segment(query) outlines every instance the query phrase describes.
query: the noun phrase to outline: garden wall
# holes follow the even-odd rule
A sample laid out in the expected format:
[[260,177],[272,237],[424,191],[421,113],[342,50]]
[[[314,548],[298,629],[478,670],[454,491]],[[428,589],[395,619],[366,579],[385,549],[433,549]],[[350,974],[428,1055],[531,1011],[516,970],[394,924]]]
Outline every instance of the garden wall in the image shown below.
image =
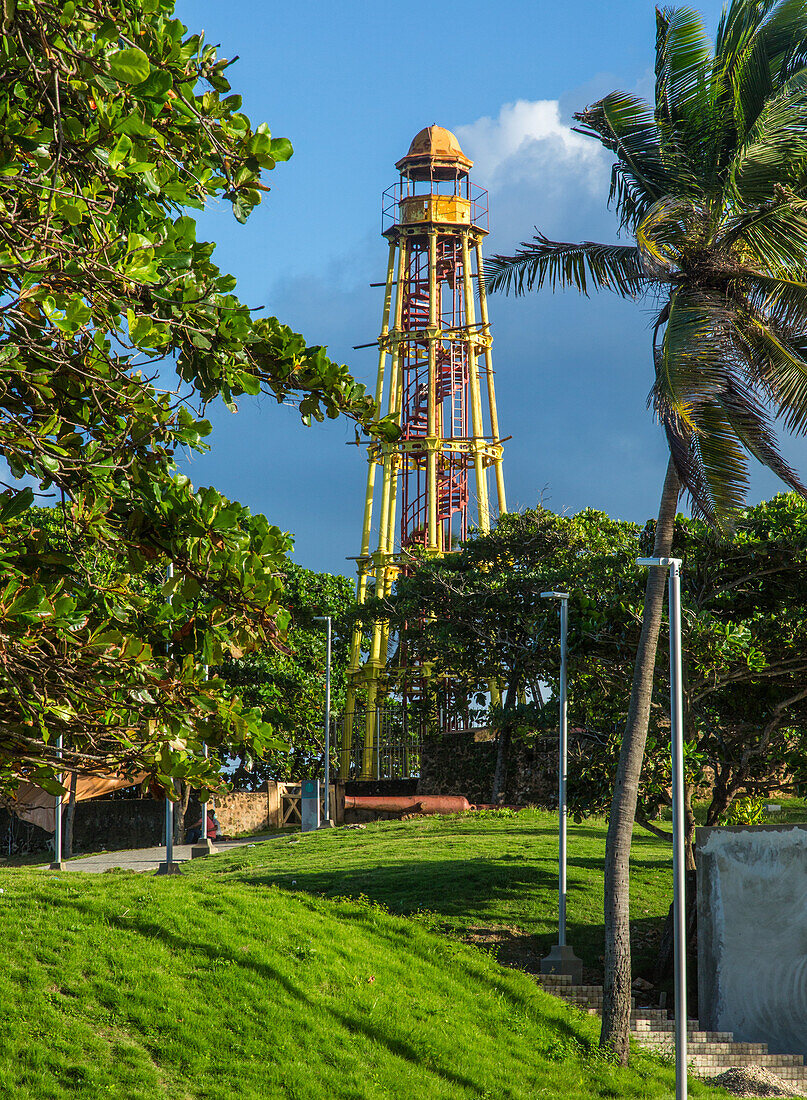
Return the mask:
[[[164,843],[165,804],[151,799],[98,799],[76,803],[74,823],[74,852],[90,852],[130,848],[149,847]],[[21,821],[5,809],[0,814],[0,849],[3,855],[20,855],[45,851],[53,848],[53,834],[38,827]]]
[[[73,853],[159,846],[165,841],[165,805],[163,801],[146,798],[90,799],[75,805]],[[260,792],[233,791],[215,800],[217,816],[224,834],[231,835],[254,832],[277,827],[278,793],[276,784],[270,783]],[[20,855],[45,851],[53,848],[53,835],[34,825],[26,824],[5,810],[0,810],[0,856]],[[192,796],[185,820],[190,823],[200,819],[199,800]]]
[[[234,835],[259,831],[277,827],[277,784],[269,783],[262,791],[233,791],[214,799],[216,813],[223,835]],[[198,800],[191,798],[186,819],[188,823],[199,820],[200,812]]]
[[[418,794],[462,794],[472,803],[490,803],[498,745],[488,729],[471,729],[424,739],[421,755],[421,775],[417,790]],[[557,806],[557,740],[552,738],[540,737],[528,741],[519,739],[511,742],[503,802],[512,805],[533,804],[548,807]]]

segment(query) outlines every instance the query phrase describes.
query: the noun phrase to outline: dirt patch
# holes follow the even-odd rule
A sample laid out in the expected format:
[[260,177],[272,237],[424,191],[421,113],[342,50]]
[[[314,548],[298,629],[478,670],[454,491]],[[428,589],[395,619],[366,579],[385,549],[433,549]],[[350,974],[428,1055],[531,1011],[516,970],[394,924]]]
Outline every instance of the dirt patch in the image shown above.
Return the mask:
[[486,949],[493,955],[500,964],[534,974],[540,972],[540,963],[541,957],[535,937],[514,926],[493,925],[489,926],[470,926],[462,937],[464,942]]
[[[541,949],[536,937],[515,926],[497,925],[473,926],[466,929],[461,938],[463,942],[485,949],[502,965],[531,974],[539,974],[541,960],[547,952]],[[603,980],[600,971],[583,968],[583,984],[599,984]]]

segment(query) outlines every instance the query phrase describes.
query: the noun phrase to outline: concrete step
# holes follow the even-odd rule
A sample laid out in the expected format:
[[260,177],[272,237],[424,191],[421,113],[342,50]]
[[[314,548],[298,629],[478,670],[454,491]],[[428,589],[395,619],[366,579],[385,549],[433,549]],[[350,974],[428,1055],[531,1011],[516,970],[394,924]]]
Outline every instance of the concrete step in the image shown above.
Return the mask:
[[[637,1033],[645,1033],[651,1031],[674,1032],[675,1028],[674,1018],[667,1017],[666,1010],[662,1010],[664,1015],[653,1018],[631,1016],[631,1029]],[[687,1020],[687,1034],[702,1030],[698,1020]],[[720,1035],[730,1042],[731,1033],[724,1032]]]
[[[711,1032],[702,1030],[698,1019],[688,1018],[687,1023],[687,1059],[692,1071],[703,1077],[715,1076],[729,1068],[755,1065],[763,1067],[785,1080],[802,1086],[807,1085],[807,1068],[801,1055],[770,1054],[765,1043],[735,1041],[732,1032]],[[637,1008],[633,996],[631,1002],[631,1031],[639,1045],[656,1053],[673,1054],[675,1023],[667,1009],[643,1007]],[[573,986],[569,975],[540,975],[537,980],[544,990],[578,1006],[589,1015],[601,1015],[603,996],[602,986]]]
[[[639,1020],[646,1020],[650,1021],[657,1020],[666,1021],[672,1023],[673,1021],[667,1008],[659,1008],[639,1007],[634,1010],[632,1016]],[[699,1021],[695,1018],[687,1018],[687,1027],[699,1027]]]
[[[674,1042],[674,1022],[669,1020],[669,1027],[664,1029],[658,1028],[643,1030],[636,1030],[632,1033],[643,1043],[651,1043],[656,1041],[670,1044]],[[692,1029],[688,1030],[688,1042],[730,1043],[734,1041],[732,1032],[712,1032]]]
[[[583,995],[577,996],[566,992],[559,994],[553,994],[571,1004],[582,1005],[588,1007],[594,1007],[601,1011],[603,1002],[602,998],[590,995]],[[631,1008],[635,1009],[635,1002],[633,998],[631,1000]]]
[[781,1076],[780,1069],[795,1069],[804,1073],[805,1069],[803,1059],[798,1055],[754,1054],[740,1054],[718,1055],[696,1054],[688,1058],[689,1064],[698,1069],[713,1066],[724,1068],[759,1065]]
[[[760,1055],[768,1053],[767,1044],[727,1041],[694,1040],[688,1037],[687,1046],[688,1055],[712,1054],[730,1057],[735,1054],[749,1054]],[[661,1052],[674,1050],[674,1038],[668,1036],[655,1040],[642,1035],[639,1040],[643,1047]]]

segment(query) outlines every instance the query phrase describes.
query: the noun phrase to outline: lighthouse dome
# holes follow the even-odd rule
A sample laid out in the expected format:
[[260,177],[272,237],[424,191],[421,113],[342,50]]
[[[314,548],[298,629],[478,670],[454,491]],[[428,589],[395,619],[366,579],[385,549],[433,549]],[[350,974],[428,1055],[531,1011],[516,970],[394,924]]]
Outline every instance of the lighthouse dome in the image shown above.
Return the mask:
[[414,180],[433,179],[441,180],[456,179],[467,175],[473,163],[463,152],[455,134],[449,130],[434,124],[420,131],[412,141],[408,153],[395,164],[402,174]]

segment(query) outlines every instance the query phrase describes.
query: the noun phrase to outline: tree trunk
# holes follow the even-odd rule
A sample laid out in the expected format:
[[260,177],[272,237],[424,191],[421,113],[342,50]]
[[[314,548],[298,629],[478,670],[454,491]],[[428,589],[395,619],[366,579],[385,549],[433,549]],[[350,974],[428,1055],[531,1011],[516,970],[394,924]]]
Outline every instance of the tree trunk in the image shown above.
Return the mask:
[[76,802],[77,776],[77,771],[73,771],[70,775],[68,807],[66,816],[63,843],[63,858],[67,859],[72,858],[73,850],[74,825]]
[[[686,872],[685,902],[687,951],[687,961],[688,1011],[689,1015],[697,1016],[696,994],[697,985],[697,877],[694,869]],[[654,967],[653,981],[657,986],[673,975],[674,955],[674,919],[673,902],[669,907]]]
[[[629,910],[629,863],[631,839],[648,727],[657,646],[667,573],[658,567],[648,570],[641,634],[635,662],[629,707],[616,776],[607,835],[604,874],[604,904],[605,950],[603,1016],[600,1045],[614,1053],[620,1064],[627,1064],[629,1048],[631,969]],[[670,457],[661,498],[652,557],[666,557],[670,555],[680,484],[673,462]]]
[[183,780],[179,780],[179,784],[180,796],[174,804],[174,842],[177,844],[184,844],[185,840],[185,819],[191,792],[191,786]]
[[499,732],[498,746],[491,798],[492,804],[497,804],[503,799],[505,778],[509,753],[510,739],[510,730],[508,725]]
[[694,848],[695,838],[695,831],[697,824],[692,805],[693,785],[686,783],[684,801],[684,822],[686,871],[695,871],[696,865]]
[[719,786],[714,788],[711,802],[708,808],[706,818],[706,826],[712,826],[717,825],[721,816],[726,812],[732,800],[732,796],[728,788],[724,783]]
[[493,804],[500,802],[504,796],[505,783],[511,735],[509,715],[517,695],[520,676],[515,672],[508,688],[502,718],[502,728],[499,733],[498,746],[491,798]]

